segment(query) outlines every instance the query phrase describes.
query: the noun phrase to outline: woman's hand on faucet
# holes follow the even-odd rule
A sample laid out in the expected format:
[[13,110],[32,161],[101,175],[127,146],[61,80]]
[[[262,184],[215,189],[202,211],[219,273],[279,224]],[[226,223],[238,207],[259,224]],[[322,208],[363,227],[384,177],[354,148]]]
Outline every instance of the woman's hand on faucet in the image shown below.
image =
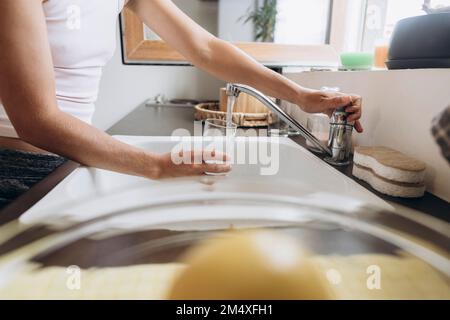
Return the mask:
[[355,128],[357,132],[361,133],[363,132],[363,128],[359,120],[362,115],[362,100],[361,96],[350,94],[345,94],[337,92],[327,92],[307,89],[300,96],[300,102],[298,103],[305,112],[312,113],[324,113],[331,117],[331,116],[335,109],[346,105],[345,111],[351,113],[348,119],[349,123],[355,121]]

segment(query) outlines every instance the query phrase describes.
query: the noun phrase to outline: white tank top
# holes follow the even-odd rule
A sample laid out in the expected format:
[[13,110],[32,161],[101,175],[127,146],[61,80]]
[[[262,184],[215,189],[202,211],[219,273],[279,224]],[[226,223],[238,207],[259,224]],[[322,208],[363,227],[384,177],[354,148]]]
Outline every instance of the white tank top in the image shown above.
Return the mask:
[[[118,15],[123,8],[125,0],[49,0],[43,4],[52,56],[53,60],[56,90],[56,99],[61,110],[83,121],[90,123],[94,112],[94,105],[97,98],[102,69],[113,56],[116,46],[116,26]],[[7,137],[18,137],[1,104],[0,105],[0,136]],[[11,106],[19,108],[21,106]]]

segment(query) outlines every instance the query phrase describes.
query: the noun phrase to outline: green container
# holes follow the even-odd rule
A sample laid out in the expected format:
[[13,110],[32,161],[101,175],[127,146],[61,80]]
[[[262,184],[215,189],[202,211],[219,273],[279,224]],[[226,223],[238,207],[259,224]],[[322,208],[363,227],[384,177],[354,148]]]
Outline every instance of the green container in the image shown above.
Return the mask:
[[372,68],[374,64],[374,54],[366,52],[348,52],[346,53],[342,53],[340,57],[342,66],[346,69],[355,70],[368,70]]

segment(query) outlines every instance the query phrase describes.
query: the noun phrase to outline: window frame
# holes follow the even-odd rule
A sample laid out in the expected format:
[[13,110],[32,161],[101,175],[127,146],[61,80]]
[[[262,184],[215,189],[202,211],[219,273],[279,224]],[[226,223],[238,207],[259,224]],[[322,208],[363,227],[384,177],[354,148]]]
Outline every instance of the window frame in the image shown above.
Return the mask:
[[[350,26],[346,23],[353,20],[349,17],[355,13],[349,11],[349,5],[351,0],[333,0],[333,4],[330,31],[330,43],[338,52],[349,51],[360,51],[362,47],[363,39],[364,26],[366,22],[366,16],[365,14],[367,10],[368,0],[357,0],[360,5],[360,9],[356,14],[359,16],[354,25]],[[349,28],[356,28],[356,35],[354,40],[348,41],[346,37]]]

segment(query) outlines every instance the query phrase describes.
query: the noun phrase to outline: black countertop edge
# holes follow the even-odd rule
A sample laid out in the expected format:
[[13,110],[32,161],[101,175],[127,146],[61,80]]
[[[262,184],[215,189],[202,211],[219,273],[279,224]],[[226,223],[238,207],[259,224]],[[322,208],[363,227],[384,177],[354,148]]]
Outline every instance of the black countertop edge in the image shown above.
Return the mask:
[[[450,222],[450,203],[426,191],[424,196],[420,198],[402,198],[385,195],[372,188],[368,183],[353,176],[352,172],[353,166],[353,161],[350,165],[339,167],[333,167],[362,186],[382,199],[423,213],[447,222]],[[290,139],[304,147],[317,157],[324,161],[325,155],[315,153],[310,151],[306,146],[306,141],[303,137],[297,136]]]

